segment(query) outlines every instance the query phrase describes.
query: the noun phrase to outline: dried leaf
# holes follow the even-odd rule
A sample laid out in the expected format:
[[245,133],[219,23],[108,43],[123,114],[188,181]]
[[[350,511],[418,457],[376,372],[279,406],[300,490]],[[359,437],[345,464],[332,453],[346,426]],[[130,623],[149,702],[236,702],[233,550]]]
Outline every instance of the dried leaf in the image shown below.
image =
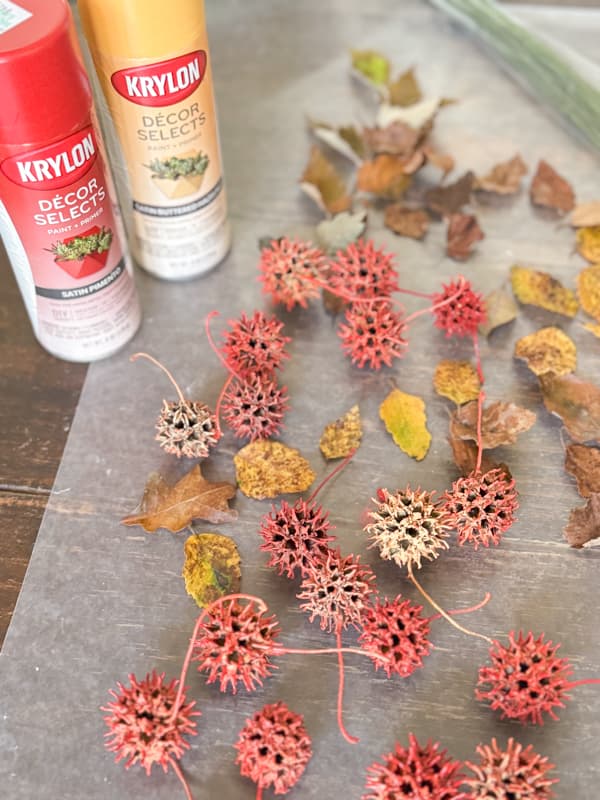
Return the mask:
[[501,287],[491,292],[485,299],[487,318],[486,322],[479,327],[483,335],[488,336],[493,330],[510,322],[516,318],[518,312],[518,308],[513,297],[508,291]]
[[269,440],[259,440],[245,446],[234,457],[237,479],[240,490],[249,497],[256,499],[272,498],[285,493],[295,493],[304,491],[315,481],[315,474],[307,460],[296,450],[280,442]]
[[[454,461],[461,475],[466,476],[475,470],[477,462],[478,448],[474,442],[462,439],[456,435],[455,428],[457,424],[455,420],[451,418],[450,423],[450,427],[448,440],[452,448]],[[481,469],[484,473],[495,468],[501,468],[509,480],[512,477],[509,469],[506,464],[496,462],[485,453],[482,454]]]
[[577,205],[571,213],[570,222],[573,227],[583,227],[600,226],[600,201],[593,201]]
[[495,165],[488,174],[480,178],[475,179],[474,189],[480,191],[495,193],[503,195],[514,194],[520,189],[521,179],[527,172],[527,167],[521,156],[517,154],[512,159]]
[[571,547],[579,549],[583,547],[587,542],[600,537],[600,494],[594,493],[589,496],[588,501],[584,507],[576,508],[571,510],[568,522],[563,532],[566,540]]
[[241,581],[240,556],[235,542],[228,536],[210,533],[191,534],[184,544],[185,560],[182,573],[187,593],[192,596],[199,607],[204,608],[222,596],[239,592]]
[[365,128],[363,132],[364,140],[369,150],[375,154],[386,154],[398,156],[407,159],[412,156],[421,138],[421,132],[398,120],[383,128]]
[[375,159],[363,162],[357,173],[357,188],[361,191],[370,193],[388,199],[397,199],[406,191],[412,180],[404,171],[404,160],[395,156],[383,154],[375,157]]
[[462,176],[454,183],[443,186],[441,185],[429,190],[425,195],[425,201],[428,208],[433,212],[443,217],[453,214],[460,211],[464,205],[468,204],[470,200],[474,181],[474,174],[469,171]]
[[576,478],[578,490],[581,496],[588,497],[593,493],[600,493],[600,449],[580,444],[569,444],[566,449],[565,466],[565,470]]
[[600,441],[600,388],[573,375],[557,376],[549,374],[539,377],[545,407],[551,413],[561,418],[570,436],[576,441],[581,443],[595,440]]
[[514,354],[516,358],[523,359],[531,371],[538,376],[548,373],[553,373],[557,375],[564,375],[574,371],[576,367],[577,353],[575,344],[567,334],[557,327],[552,326],[541,329],[518,340],[515,345]]
[[344,212],[336,215],[331,219],[320,222],[316,228],[318,242],[323,250],[332,254],[341,249],[345,249],[350,244],[362,236],[365,230],[367,221],[367,214],[364,210],[356,213]]
[[481,386],[476,369],[467,361],[442,360],[437,364],[434,376],[434,386],[437,393],[460,405],[478,398]]
[[596,264],[583,269],[579,274],[577,280],[577,291],[580,304],[584,311],[596,320],[600,322],[600,264]]
[[395,387],[381,404],[379,411],[386,428],[399,448],[412,457],[419,461],[423,459],[428,452],[431,441],[431,436],[426,426],[427,420],[424,401],[420,397],[404,393]]
[[309,120],[309,127],[314,135],[338,153],[347,158],[357,165],[361,163],[366,154],[364,141],[361,135],[354,126],[344,126],[336,128],[325,123]]
[[388,59],[377,51],[371,50],[352,50],[351,52],[353,69],[362,77],[376,86],[386,86],[389,80],[390,70],[390,64]]
[[394,81],[389,83],[388,87],[389,93],[389,102],[395,106],[405,107],[413,105],[423,98],[420,87],[415,75],[414,68],[411,68],[398,76]]
[[[536,420],[536,414],[513,403],[498,401],[491,404],[483,409],[481,430],[483,449],[492,449],[499,446],[512,444],[516,442],[518,435],[530,429]],[[453,411],[453,419],[455,423],[453,431],[458,438],[477,441],[477,402],[473,401]]]
[[355,404],[345,415],[326,426],[320,440],[320,448],[325,458],[332,459],[345,458],[359,447],[363,432],[362,427],[359,406]]
[[600,226],[593,226],[591,227],[580,227],[576,232],[576,247],[581,256],[591,263],[596,264],[600,261]]
[[511,283],[514,294],[521,303],[532,305],[570,317],[574,317],[578,309],[578,303],[574,292],[562,286],[560,282],[548,273],[516,265],[511,268]]
[[425,235],[428,229],[430,222],[429,215],[422,209],[411,209],[402,205],[401,203],[395,203],[387,206],[385,210],[384,219],[385,226],[396,234],[416,239],[422,239]]
[[530,200],[535,205],[550,208],[563,213],[571,211],[575,204],[575,196],[571,185],[562,177],[544,160],[540,160],[530,188]]
[[433,97],[419,102],[407,107],[402,107],[386,103],[382,103],[378,110],[376,121],[377,127],[384,128],[395,122],[403,122],[418,130],[427,125],[432,121],[440,107],[444,105],[444,101],[439,98]]
[[317,146],[312,146],[309,161],[300,180],[300,187],[323,211],[336,214],[351,208],[352,198],[348,195],[344,181],[340,174]]
[[427,145],[422,148],[422,151],[427,161],[433,166],[439,169],[445,175],[454,169],[455,163],[454,158],[448,154],[441,153],[432,148],[431,146]]
[[138,511],[122,519],[124,525],[139,525],[149,532],[154,532],[160,528],[175,532],[183,530],[195,519],[201,519],[216,524],[234,521],[238,516],[237,511],[230,509],[228,502],[236,493],[236,487],[226,482],[209,482],[203,476],[199,465],[196,465],[174,485],[167,484],[163,477],[156,473],[151,474],[147,482]]
[[478,223],[477,218],[473,215],[461,213],[454,213],[448,218],[447,239],[447,255],[456,260],[466,260],[469,256],[477,242],[483,240],[485,236]]

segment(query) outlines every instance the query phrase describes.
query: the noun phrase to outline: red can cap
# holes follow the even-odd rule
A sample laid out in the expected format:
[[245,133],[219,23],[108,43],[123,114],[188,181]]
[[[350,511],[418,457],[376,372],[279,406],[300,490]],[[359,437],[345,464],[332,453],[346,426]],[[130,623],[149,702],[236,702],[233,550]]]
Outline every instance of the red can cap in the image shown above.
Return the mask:
[[79,53],[70,8],[65,0],[5,0],[9,12],[0,20],[0,145],[37,145],[57,140],[75,131],[89,119],[91,103],[91,90]]

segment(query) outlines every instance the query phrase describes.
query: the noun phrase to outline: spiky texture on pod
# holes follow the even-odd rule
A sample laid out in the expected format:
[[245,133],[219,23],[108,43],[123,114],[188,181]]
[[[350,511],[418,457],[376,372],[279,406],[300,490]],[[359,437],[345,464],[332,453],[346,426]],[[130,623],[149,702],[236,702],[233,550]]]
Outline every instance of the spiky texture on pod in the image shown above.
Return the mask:
[[394,310],[386,300],[361,303],[352,303],[345,313],[346,324],[339,324],[338,333],[344,351],[359,368],[368,366],[379,370],[384,364],[391,367],[393,359],[403,357],[408,344],[403,338],[406,328],[401,312]]
[[221,408],[225,421],[238,438],[253,440],[270,438],[278,434],[282,426],[285,412],[289,409],[287,387],[278,387],[275,379],[256,375],[243,381],[234,378],[223,396]]
[[308,243],[291,240],[286,237],[276,240],[272,240],[269,246],[262,249],[259,265],[260,279],[263,283],[263,291],[271,295],[273,302],[284,305],[288,311],[296,306],[307,307],[308,300],[319,297],[320,291],[318,284],[323,278],[327,269],[327,262],[322,251]]
[[435,321],[435,326],[445,331],[447,338],[455,335],[460,337],[473,336],[477,333],[478,328],[487,318],[485,303],[482,295],[473,291],[470,282],[463,278],[448,284],[443,284],[443,292],[433,294],[433,305],[449,300],[447,303],[434,311]]
[[501,750],[494,737],[489,745],[478,745],[477,752],[480,757],[480,763],[465,762],[465,766],[474,773],[474,777],[467,777],[464,782],[470,789],[469,800],[549,800],[555,795],[550,787],[558,782],[558,778],[551,778],[546,774],[555,767],[548,759],[537,754],[531,745],[525,748],[510,737],[505,748]]
[[392,560],[401,567],[420,568],[422,559],[435,560],[443,549],[448,549],[448,544],[445,540],[448,534],[448,526],[446,517],[440,507],[433,502],[433,493],[407,487],[392,494],[385,488],[377,490],[376,510],[368,513],[372,521],[365,528],[374,546],[378,547],[381,557],[385,560]]
[[241,377],[258,374],[263,375],[272,373],[280,367],[284,359],[290,357],[284,347],[292,340],[282,334],[283,324],[276,316],[267,316],[263,311],[255,311],[252,317],[248,317],[243,312],[238,320],[229,320],[230,330],[224,335],[223,353],[225,360],[235,373]]
[[297,783],[303,773],[312,754],[311,741],[303,724],[303,717],[293,712],[281,701],[264,707],[248,719],[235,746],[238,752],[236,763],[240,765],[241,774],[255,782],[262,790],[272,787],[275,794],[285,794]]
[[162,409],[156,424],[157,434],[155,438],[166,452],[180,457],[197,458],[204,458],[208,456],[211,448],[215,446],[220,438],[215,416],[208,406],[199,402],[186,401],[168,402],[164,400]]
[[126,759],[125,765],[127,769],[138,762],[149,775],[154,764],[159,764],[166,773],[173,762],[177,761],[190,746],[184,736],[197,734],[196,723],[192,718],[201,714],[193,709],[195,702],[186,704],[184,694],[176,716],[172,720],[172,712],[176,698],[178,681],[164,682],[165,674],[153,672],[140,681],[133,673],[129,675],[130,687],[117,682],[117,691],[110,690],[113,700],[100,710],[108,713],[104,720],[109,729],[106,744],[107,749],[115,753],[115,762]]
[[556,656],[559,645],[553,645],[551,641],[544,641],[544,633],[537,638],[529,631],[525,636],[521,630],[517,636],[512,630],[508,635],[508,646],[495,641],[489,651],[491,666],[480,667],[476,695],[477,699],[488,702],[492,709],[502,711],[502,718],[515,719],[523,723],[543,724],[543,716],[546,712],[552,719],[558,719],[553,708],[564,707],[563,700],[570,699],[566,692],[569,688],[568,679],[572,672],[569,661]]
[[377,250],[371,240],[365,242],[361,239],[356,242],[350,244],[343,250],[337,252],[335,260],[331,260],[328,283],[332,290],[346,296],[370,298],[379,297],[387,297],[399,289],[398,280],[398,275],[393,265],[394,259],[392,254],[385,253],[383,249]]

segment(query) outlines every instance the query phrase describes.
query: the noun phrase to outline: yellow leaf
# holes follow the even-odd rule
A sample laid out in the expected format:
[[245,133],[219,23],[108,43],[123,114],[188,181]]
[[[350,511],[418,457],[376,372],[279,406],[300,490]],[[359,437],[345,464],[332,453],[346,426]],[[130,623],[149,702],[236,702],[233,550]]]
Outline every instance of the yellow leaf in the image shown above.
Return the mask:
[[352,198],[348,195],[344,181],[340,174],[317,146],[312,146],[309,161],[300,180],[300,185],[303,191],[310,196],[321,209],[332,214],[336,214],[349,209],[352,203]]
[[539,330],[518,340],[515,345],[514,356],[526,362],[529,369],[538,376],[548,373],[559,375],[569,374],[575,370],[577,357],[576,347],[573,341],[561,329],[554,327],[547,327]]
[[305,491],[314,481],[316,476],[307,460],[296,450],[276,441],[268,440],[260,440],[248,444],[235,455],[234,460],[236,475],[240,490],[249,497],[256,499],[272,498],[285,493],[295,493]]
[[320,440],[320,448],[325,458],[332,459],[345,458],[359,447],[362,436],[362,428],[359,407],[355,404],[345,415],[326,426]]
[[480,383],[476,369],[467,361],[441,360],[437,365],[434,376],[434,385],[436,392],[460,405],[478,398],[480,390]]
[[577,249],[581,256],[591,263],[596,263],[600,262],[600,226],[594,226],[590,227],[581,227],[576,230],[576,237]]
[[235,593],[239,591],[241,579],[240,557],[236,544],[230,537],[218,534],[203,533],[190,535],[184,544],[185,561],[182,573],[187,593],[192,596],[199,607],[205,607],[225,594]]
[[419,397],[405,393],[397,389],[393,389],[380,406],[380,416],[393,439],[400,449],[417,460],[422,460],[428,451],[432,437],[426,427],[427,420],[424,401]]
[[583,327],[587,330],[591,332],[592,334],[598,338],[600,338],[600,324],[587,323]]
[[389,79],[390,65],[389,60],[376,51],[370,50],[354,50],[351,52],[352,58],[352,67],[365,78],[378,86],[387,84]]
[[533,305],[574,318],[578,309],[578,302],[573,291],[562,286],[560,282],[547,273],[516,265],[511,268],[511,281],[514,294],[521,303]]
[[582,270],[579,274],[577,280],[577,285],[579,301],[584,311],[596,320],[600,322],[600,264],[596,264]]

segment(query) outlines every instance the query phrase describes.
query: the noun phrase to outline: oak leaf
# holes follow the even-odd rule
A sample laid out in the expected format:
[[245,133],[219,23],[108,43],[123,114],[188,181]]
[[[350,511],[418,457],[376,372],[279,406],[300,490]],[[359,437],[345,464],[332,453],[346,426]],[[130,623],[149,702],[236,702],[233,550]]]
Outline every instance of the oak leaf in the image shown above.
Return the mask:
[[204,478],[199,464],[195,466],[174,485],[169,485],[161,475],[154,473],[149,476],[138,511],[125,517],[121,521],[125,526],[140,525],[149,533],[163,528],[175,533],[189,526],[194,519],[201,519],[216,524],[234,521],[238,516],[237,511],[229,508],[228,501],[235,496],[236,490],[235,486],[226,482],[212,483]]
[[397,446],[407,454],[419,461],[423,459],[428,452],[431,441],[431,436],[426,426],[427,420],[424,401],[420,397],[408,394],[394,388],[380,405],[379,414]]
[[600,388],[571,374],[562,376],[547,374],[539,377],[544,404],[547,410],[561,419],[570,436],[577,442],[600,441]]
[[579,549],[592,540],[600,537],[600,494],[592,492],[585,506],[577,508],[571,510],[568,523],[564,529],[564,537],[571,547]]
[[570,222],[573,227],[581,227],[600,226],[600,201],[593,201],[581,204],[578,204],[571,213]]
[[280,442],[269,440],[259,440],[246,445],[234,457],[234,461],[239,488],[246,496],[256,499],[272,498],[284,493],[296,493],[304,491],[314,482],[316,476],[309,463],[298,451]]
[[512,295],[505,289],[501,287],[493,291],[485,297],[485,304],[487,315],[487,320],[479,327],[482,333],[487,337],[495,329],[513,321],[517,317],[518,307]]
[[336,214],[351,208],[352,200],[346,189],[345,183],[341,175],[318,147],[312,146],[309,161],[300,180],[300,188],[324,211],[331,214]]
[[580,444],[575,444],[571,443],[566,447],[565,466],[565,470],[575,477],[580,495],[584,497],[588,497],[593,493],[600,493],[600,449]]
[[397,156],[384,154],[376,156],[374,159],[363,162],[357,173],[357,188],[361,191],[373,194],[379,197],[390,199],[397,199],[402,196],[411,183],[411,177],[404,172],[405,161]]
[[410,68],[388,84],[389,100],[390,104],[396,106],[405,107],[413,105],[422,99],[422,95],[420,87],[415,75],[414,68]]
[[530,268],[513,265],[510,273],[513,292],[519,301],[524,304],[529,304],[570,317],[574,317],[578,309],[578,303],[574,292],[566,288],[548,273]]
[[[516,442],[518,435],[530,429],[536,421],[536,414],[513,403],[497,401],[483,408],[481,426],[483,449],[492,449],[500,446],[512,444]],[[478,405],[477,401],[472,401],[454,410],[452,417],[454,424],[452,431],[458,438],[477,441],[477,419]]]
[[597,265],[600,260],[600,224],[599,226],[581,227],[576,231],[576,244],[577,250],[581,256],[590,262]]
[[182,573],[187,593],[192,596],[199,607],[204,608],[223,595],[239,592],[241,581],[240,556],[235,542],[230,537],[212,533],[198,533],[189,536],[184,545],[185,560]]
[[437,364],[434,376],[434,388],[438,394],[447,398],[460,405],[478,398],[481,386],[476,369],[468,361],[442,360]]
[[473,215],[461,213],[453,213],[448,217],[447,240],[447,255],[456,260],[466,260],[469,256],[477,242],[483,240],[485,236],[478,223],[477,218]]
[[435,187],[426,192],[425,197],[425,201],[428,208],[437,215],[444,217],[449,216],[460,211],[464,205],[468,204],[470,200],[472,192],[474,180],[474,173],[469,171],[453,183]]
[[530,188],[530,201],[535,205],[549,208],[564,213],[571,211],[575,204],[575,196],[571,185],[561,176],[544,160],[540,160]]
[[575,344],[570,337],[557,327],[552,326],[541,329],[518,340],[515,345],[514,353],[515,357],[524,360],[531,371],[538,376],[548,373],[553,373],[557,375],[564,375],[572,372],[576,369],[577,353]]
[[474,190],[504,195],[513,194],[519,190],[522,178],[527,172],[527,167],[520,155],[518,154],[509,160],[498,164],[493,167],[489,173],[482,177],[476,177],[474,185]]
[[355,405],[344,415],[325,427],[319,443],[321,451],[327,459],[345,458],[358,448],[363,434],[359,406]]
[[401,203],[393,203],[386,207],[384,215],[384,223],[386,227],[398,235],[416,239],[422,239],[425,235],[428,229],[430,222],[429,214],[422,209],[412,209],[402,205]]
[[584,311],[597,321],[600,321],[600,264],[595,264],[580,271],[577,278],[577,292],[580,304]]

